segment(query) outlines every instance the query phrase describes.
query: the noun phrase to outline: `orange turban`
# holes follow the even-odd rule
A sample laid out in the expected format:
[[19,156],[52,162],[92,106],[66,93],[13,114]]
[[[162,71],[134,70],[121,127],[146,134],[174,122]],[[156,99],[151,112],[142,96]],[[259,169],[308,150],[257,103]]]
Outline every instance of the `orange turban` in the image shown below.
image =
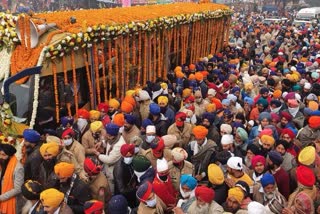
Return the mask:
[[275,90],[273,94],[273,97],[276,98],[276,99],[281,97],[282,93],[282,91],[278,89],[279,90]]
[[123,113],[119,113],[115,115],[113,119],[113,123],[120,127],[122,127],[124,125],[125,121],[124,115]]
[[210,113],[212,113],[216,111],[216,106],[213,102],[212,104],[208,104],[206,107],[206,111]]
[[178,71],[177,73],[176,71],[176,77],[179,78],[183,78],[184,76],[184,75],[182,71]]
[[318,110],[319,106],[317,102],[313,101],[309,101],[308,105],[308,109],[309,108],[313,111],[314,111]]
[[43,206],[47,206],[51,208],[58,208],[59,206],[62,202],[64,198],[64,193],[61,192],[53,188],[49,188],[51,189],[47,189],[41,192],[40,196],[40,200],[41,200]]
[[54,166],[54,170],[55,174],[61,178],[65,178],[70,177],[72,176],[75,170],[75,168],[74,164],[65,162],[61,162],[59,163]]
[[195,75],[196,80],[198,81],[202,81],[203,79],[203,74],[200,72],[196,72]]
[[121,104],[121,111],[125,113],[129,113],[133,111],[133,105],[132,105],[128,102],[127,101],[123,101]]
[[216,98],[212,98],[211,100],[214,105],[215,103],[216,109],[221,109],[223,107],[221,101],[220,100]]
[[42,144],[40,148],[40,152],[43,158],[46,152],[47,153],[51,154],[53,156],[57,156],[59,152],[59,144],[58,144],[55,142],[50,142]]
[[190,64],[189,67],[190,70],[195,70],[196,68],[197,67],[193,64]]
[[309,121],[309,126],[310,128],[314,128],[314,129],[319,127],[320,125],[320,116],[312,116],[310,117],[308,123]]
[[198,139],[203,139],[207,136],[208,132],[208,130],[203,126],[199,125],[193,128],[193,132],[194,136]]
[[180,71],[181,72],[182,71],[182,67],[180,66],[176,66],[174,70],[175,74],[176,73]]
[[194,74],[190,74],[188,78],[188,80],[195,80],[195,75]]
[[120,104],[118,100],[114,99],[110,99],[108,103],[109,104],[109,108],[110,107],[117,109],[119,108]]
[[135,99],[131,96],[124,96],[126,97],[122,100],[128,102],[129,103],[134,107],[136,104]]
[[92,110],[88,113],[90,114],[90,119],[95,120],[99,120],[100,118],[100,112],[96,110]]

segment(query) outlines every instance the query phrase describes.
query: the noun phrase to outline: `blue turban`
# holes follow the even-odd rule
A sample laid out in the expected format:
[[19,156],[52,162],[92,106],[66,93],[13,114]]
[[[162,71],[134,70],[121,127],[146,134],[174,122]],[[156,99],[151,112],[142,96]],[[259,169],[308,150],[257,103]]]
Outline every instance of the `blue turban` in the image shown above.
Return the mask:
[[160,109],[159,105],[155,103],[151,103],[149,106],[149,110],[152,115],[156,115],[160,114]]
[[62,117],[61,120],[60,118],[62,126],[65,127],[68,125],[66,124],[70,124],[72,126],[74,121],[73,117],[65,116],[66,117]]
[[226,105],[229,106],[230,104],[230,100],[228,99],[223,99],[222,101],[222,105]]
[[264,112],[260,113],[258,120],[261,122],[263,119],[267,119],[269,122],[271,120],[271,116],[269,112]]
[[197,184],[197,180],[195,178],[188,174],[183,174],[182,176],[181,174],[180,181],[181,186],[187,185],[189,189],[191,189],[192,190],[196,188]]
[[260,89],[260,94],[269,93],[269,89],[265,87],[264,87]]
[[274,176],[269,173],[265,173],[261,179],[260,181],[262,186],[262,187],[266,187],[266,186],[271,184],[274,185],[275,183],[275,181]]
[[110,123],[106,125],[106,130],[109,135],[113,136],[117,136],[119,132],[119,126],[117,126],[117,125],[113,123]]
[[149,119],[144,119],[142,122],[142,127],[146,129],[147,126],[149,125],[153,125],[153,122]]
[[242,127],[238,127],[236,130],[237,133],[240,137],[242,141],[247,141],[248,139],[248,135],[247,131],[243,128]]
[[244,99],[244,102],[246,102],[251,106],[254,104],[254,100],[250,97],[246,96]]
[[215,119],[215,115],[211,113],[205,112],[204,114],[203,112],[202,119],[202,120],[207,119],[211,125],[212,125]]
[[232,93],[230,94],[233,94],[239,91],[240,93],[240,88],[236,86],[237,87],[232,88],[230,92]]
[[31,143],[36,143],[40,141],[40,134],[36,131],[32,129],[25,129],[23,132],[23,136],[25,140]]
[[135,124],[136,120],[134,115],[126,114],[125,115],[125,119],[127,122],[128,123],[132,125]]

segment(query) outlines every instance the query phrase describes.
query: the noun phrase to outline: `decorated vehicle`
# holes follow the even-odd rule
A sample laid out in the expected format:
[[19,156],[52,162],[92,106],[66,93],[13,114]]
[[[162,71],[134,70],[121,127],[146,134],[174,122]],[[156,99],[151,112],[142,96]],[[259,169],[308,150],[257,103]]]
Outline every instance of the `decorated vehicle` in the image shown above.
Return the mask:
[[[144,86],[149,79],[153,81],[159,77],[166,78],[167,73],[172,67],[186,63],[194,62],[198,57],[214,53],[221,49],[228,36],[232,11],[225,5],[206,3],[177,3],[173,4],[140,6],[135,7],[53,12],[35,14],[23,14],[16,16],[9,14],[0,13],[0,74],[4,103],[8,103],[13,113],[10,119],[11,124],[21,127],[13,129],[12,134],[20,134],[24,127],[35,128],[40,131],[55,126],[61,116],[68,115],[77,115],[78,109],[83,107],[94,108],[99,102],[105,102],[112,97],[120,98],[124,96],[126,90]],[[6,117],[1,116],[2,123],[6,122]]]

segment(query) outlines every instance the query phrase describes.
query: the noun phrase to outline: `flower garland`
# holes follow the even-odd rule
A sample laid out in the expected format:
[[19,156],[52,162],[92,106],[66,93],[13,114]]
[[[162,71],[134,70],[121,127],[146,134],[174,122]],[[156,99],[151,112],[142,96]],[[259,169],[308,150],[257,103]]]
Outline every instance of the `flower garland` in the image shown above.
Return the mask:
[[108,41],[108,70],[109,86],[109,91],[108,98],[112,97],[112,80],[113,76],[112,65],[112,41]]
[[105,45],[103,44],[106,44],[102,41],[100,44],[101,50],[102,48],[101,55],[102,66],[103,82],[103,87],[104,89],[103,88],[104,96],[104,101],[107,101],[107,83],[106,74],[105,59]]
[[[62,68],[64,75],[64,83],[66,87],[68,84],[67,68],[66,62],[66,58],[64,55],[62,58]],[[68,115],[68,116],[72,116],[71,109],[71,104],[72,103],[68,102],[66,104]]]
[[148,40],[147,36],[148,37],[146,33],[144,33],[144,43],[143,47],[144,45],[143,58],[143,85],[145,85],[147,81],[147,56],[148,44]]
[[10,71],[10,62],[11,54],[12,54],[11,50],[3,49],[1,50],[0,51],[0,81],[4,79],[7,79],[9,75]]
[[91,109],[93,109],[94,100],[93,93],[93,89],[92,85],[90,72],[88,59],[87,57],[86,50],[83,50],[83,59],[85,63],[86,75],[88,83],[90,98]]
[[60,117],[59,100],[58,84],[57,81],[57,67],[55,61],[52,60],[51,62],[52,66],[53,79],[54,89],[55,104],[56,118],[56,122],[59,123]]
[[72,69],[73,81],[74,97],[75,106],[76,114],[76,118],[78,114],[78,92],[76,76],[76,71],[75,58],[75,54],[73,50],[71,53],[71,65]]
[[118,55],[119,57],[118,50],[118,40],[115,40],[115,65],[116,81],[116,97],[119,97],[119,89],[118,91],[119,85],[119,60]]
[[[121,75],[120,79],[123,80],[124,80],[124,71],[125,73],[124,68],[124,41],[123,36],[120,36],[119,41],[120,45],[119,43],[119,56],[120,54],[119,58],[120,60],[119,66],[120,64],[120,75]],[[123,91],[124,87],[124,83],[123,81],[119,81],[120,84],[117,87],[117,91],[119,91],[119,95],[121,95],[117,97],[119,97],[123,95],[121,92]],[[122,89],[121,91],[118,89]]]
[[126,70],[125,68],[126,74],[126,86],[125,91],[129,89],[130,70],[130,51],[129,36],[126,36],[125,40],[126,54],[126,61],[125,59],[126,66]]
[[95,76],[95,80],[97,96],[97,102],[100,103],[101,103],[100,89],[100,85],[99,70],[99,66],[98,53],[97,46],[95,43],[93,46],[92,52],[93,52],[94,68]]
[[0,14],[0,50],[4,49],[5,48],[9,48],[11,49],[19,40],[15,29],[18,18],[18,17],[11,14],[7,14],[2,12]]
[[137,71],[138,71],[137,83],[141,84],[141,79],[140,81],[141,77],[141,58],[142,50],[141,52],[142,40],[142,32],[139,32],[138,35],[138,67]]

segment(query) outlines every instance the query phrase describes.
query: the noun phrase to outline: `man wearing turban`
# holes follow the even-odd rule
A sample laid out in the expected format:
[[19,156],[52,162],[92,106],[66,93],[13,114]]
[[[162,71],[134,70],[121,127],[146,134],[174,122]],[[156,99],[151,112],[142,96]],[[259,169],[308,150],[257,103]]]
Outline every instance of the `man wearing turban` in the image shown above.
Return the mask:
[[161,109],[159,105],[155,103],[151,103],[149,106],[149,117],[148,117],[153,123],[156,128],[156,134],[161,137],[167,134],[167,131],[170,124],[168,118],[165,117],[164,114],[161,113]]
[[57,161],[57,157],[60,152],[59,144],[55,142],[47,142],[49,143],[44,143],[40,148],[40,152],[43,159],[43,161],[40,166],[39,175],[39,181],[44,187],[45,188],[55,187],[57,183],[56,178],[54,171],[54,167]]
[[96,155],[101,162],[105,165],[105,171],[110,187],[111,192],[113,193],[114,191],[114,181],[113,172],[115,163],[121,158],[121,152],[120,154],[121,146],[126,143],[123,137],[119,132],[120,127],[113,123],[109,123],[106,127],[107,134],[105,146],[105,152],[96,152]]
[[103,126],[103,123],[100,121],[96,121],[92,123],[91,122],[89,130],[86,131],[82,137],[82,138],[81,142],[85,149],[85,154],[88,156],[93,155],[97,152],[102,152],[103,150],[103,141],[107,140],[106,139],[106,131]]
[[186,149],[188,144],[189,143],[191,139],[192,129],[192,125],[189,123],[185,122],[187,117],[186,113],[182,112],[177,112],[175,116],[175,122],[169,127],[168,132],[169,135],[175,135],[177,138],[177,144],[179,144],[179,146]]
[[195,100],[194,104],[195,110],[195,115],[198,117],[202,117],[200,116],[204,113],[207,106],[209,104],[207,100],[203,99],[201,91],[197,90],[194,94]]
[[203,181],[207,182],[207,169],[211,159],[215,152],[217,145],[213,140],[207,139],[208,130],[203,126],[200,125],[193,128],[193,132],[195,139],[194,141],[190,142],[188,149],[188,154],[192,154],[191,159],[191,163],[194,165],[195,169],[195,176],[198,181]]
[[40,200],[44,209],[44,211],[48,214],[62,213],[65,214],[73,214],[73,212],[69,206],[63,202],[64,198],[64,193],[61,192],[56,189],[52,188],[48,189],[47,189],[41,192],[40,196]]
[[136,136],[140,136],[140,129],[135,125],[137,120],[139,120],[133,115],[129,114],[125,114],[124,117],[125,118],[124,129],[122,133],[122,135],[126,143],[129,143],[132,138]]
[[196,199],[190,206],[188,210],[188,213],[215,213],[220,214],[224,213],[223,207],[218,204],[218,203],[214,201],[215,193],[213,189],[205,186],[197,186],[195,190],[195,195]]
[[160,112],[167,118],[168,118],[168,122],[171,126],[172,123],[174,123],[175,115],[175,113],[171,106],[170,107],[168,103],[169,101],[169,100],[167,96],[159,96],[157,100],[158,102],[158,104],[160,108]]
[[27,180],[29,179],[36,180],[38,179],[40,165],[42,161],[42,158],[40,154],[39,149],[41,145],[40,138],[40,134],[36,131],[32,129],[25,129],[23,133],[24,140],[24,144],[26,148],[27,153],[27,157],[25,162],[24,165],[24,179]]
[[240,207],[244,199],[244,191],[239,187],[233,187],[228,190],[228,196],[226,201],[223,205],[224,211],[232,213],[236,213],[239,211],[241,211]]
[[65,116],[60,118],[61,124],[56,130],[57,136],[61,137],[62,133],[65,129],[70,128],[74,130],[75,134],[75,138],[78,140],[80,140],[80,133],[78,129],[77,130],[77,125],[76,125],[73,117],[71,116]]
[[298,134],[296,138],[302,143],[302,147],[305,147],[314,143],[314,141],[319,139],[320,137],[320,116],[312,115],[308,120],[308,124],[301,129]]
[[0,146],[0,163],[1,171],[0,180],[1,184],[0,203],[0,213],[21,213],[18,197],[21,192],[21,187],[24,181],[24,168],[17,159],[15,155],[16,150],[11,144],[7,144],[1,143]]
[[108,114],[107,115],[109,108],[109,107],[107,103],[99,103],[97,107],[99,112],[100,112],[100,117],[102,122],[104,126],[109,123],[111,122],[111,120]]
[[88,184],[81,180],[79,176],[75,173],[75,168],[74,164],[65,162],[60,162],[54,166],[54,171],[59,181],[59,189],[62,193],[67,194],[68,194],[68,197],[66,201],[67,205],[71,208],[74,213],[82,213],[84,212],[84,208],[83,206],[85,202],[91,200],[92,198]]
[[115,179],[115,194],[122,194],[127,199],[129,206],[133,208],[138,206],[135,193],[136,193],[137,179],[136,175],[134,173],[132,163],[134,154],[135,146],[134,144],[123,144],[121,147],[120,152],[122,157],[115,163],[114,172],[113,170],[113,175]]

